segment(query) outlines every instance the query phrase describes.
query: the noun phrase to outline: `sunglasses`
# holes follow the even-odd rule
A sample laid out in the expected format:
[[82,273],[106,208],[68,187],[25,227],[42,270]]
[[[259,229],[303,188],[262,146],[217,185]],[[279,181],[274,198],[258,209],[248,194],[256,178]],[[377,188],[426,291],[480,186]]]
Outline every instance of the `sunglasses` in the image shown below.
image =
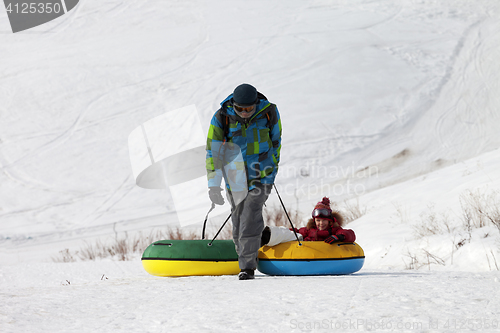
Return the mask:
[[314,217],[319,217],[321,216],[326,217],[330,217],[332,212],[331,210],[327,209],[314,209],[312,213],[313,218]]
[[241,106],[237,104],[233,104],[234,109],[239,112],[244,112],[249,113],[253,111],[255,109],[255,105],[245,106]]

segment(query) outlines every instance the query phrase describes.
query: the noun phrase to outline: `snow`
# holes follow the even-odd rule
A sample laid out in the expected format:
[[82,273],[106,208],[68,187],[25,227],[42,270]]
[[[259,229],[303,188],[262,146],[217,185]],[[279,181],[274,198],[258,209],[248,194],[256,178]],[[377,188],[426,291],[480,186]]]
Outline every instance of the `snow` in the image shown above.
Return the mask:
[[[53,331],[76,332],[102,331],[107,332],[191,332],[195,331],[220,332],[241,332],[380,331],[432,332],[439,331],[455,332],[464,331],[498,332],[499,276],[494,272],[483,273],[371,270],[348,276],[326,277],[272,277],[258,274],[253,281],[238,281],[234,276],[165,278],[149,276],[135,262],[85,262],[60,264],[30,264],[23,266],[10,266],[3,270],[2,287],[3,303],[1,321],[5,328],[2,332],[26,331],[45,332]],[[33,271],[40,272],[39,276],[30,275]]]
[[[84,331],[121,332],[247,331],[252,332],[367,331],[446,332],[467,331],[498,332],[499,300],[500,230],[489,223],[468,233],[463,227],[463,199],[469,192],[489,199],[492,206],[500,206],[498,191],[500,184],[500,95],[500,5],[496,0],[310,1],[252,1],[149,1],[87,0],[59,19],[16,35],[10,32],[6,12],[0,9],[0,302],[0,332],[59,332]],[[107,260],[65,263],[51,262],[61,250],[75,251],[98,239],[104,241],[179,225],[170,191],[137,188],[129,159],[128,136],[138,126],[169,111],[195,104],[204,133],[220,101],[242,82],[252,83],[280,108],[283,128],[282,157],[276,184],[286,204],[307,216],[312,206],[326,194],[342,208],[345,199],[367,210],[365,215],[349,224],[366,254],[365,267],[353,276],[275,277],[260,275],[253,281],[240,282],[233,276],[213,277],[159,278],[147,275],[138,258],[128,262]],[[439,231],[419,236],[418,230],[436,220]],[[213,217],[210,221],[211,231],[222,223]],[[277,196],[271,195],[269,206],[278,204]],[[191,227],[201,233],[201,222]]]

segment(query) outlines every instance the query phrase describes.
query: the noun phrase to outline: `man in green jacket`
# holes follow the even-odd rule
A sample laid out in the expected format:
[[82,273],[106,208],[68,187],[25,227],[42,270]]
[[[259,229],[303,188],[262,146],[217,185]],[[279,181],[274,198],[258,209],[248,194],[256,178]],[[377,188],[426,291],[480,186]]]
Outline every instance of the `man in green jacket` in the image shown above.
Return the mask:
[[221,192],[221,181],[225,178],[227,197],[231,205],[233,229],[233,238],[239,258],[240,280],[253,279],[255,270],[257,266],[257,256],[264,224],[262,213],[262,208],[270,193],[277,173],[280,156],[282,131],[280,117],[277,107],[268,101],[266,97],[249,84],[241,84],[221,103],[221,107],[214,115],[211,121],[207,141],[207,158],[206,163],[208,178],[209,195],[212,202],[219,205],[225,204]]

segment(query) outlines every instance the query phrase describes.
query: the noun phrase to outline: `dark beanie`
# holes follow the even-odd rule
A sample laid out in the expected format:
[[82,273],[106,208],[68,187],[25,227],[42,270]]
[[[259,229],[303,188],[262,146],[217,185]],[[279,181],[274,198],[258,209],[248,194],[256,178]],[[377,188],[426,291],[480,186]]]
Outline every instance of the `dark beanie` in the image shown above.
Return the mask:
[[244,106],[256,104],[258,100],[257,96],[257,92],[256,88],[249,84],[242,84],[235,88],[235,89],[233,93],[233,100],[236,104]]

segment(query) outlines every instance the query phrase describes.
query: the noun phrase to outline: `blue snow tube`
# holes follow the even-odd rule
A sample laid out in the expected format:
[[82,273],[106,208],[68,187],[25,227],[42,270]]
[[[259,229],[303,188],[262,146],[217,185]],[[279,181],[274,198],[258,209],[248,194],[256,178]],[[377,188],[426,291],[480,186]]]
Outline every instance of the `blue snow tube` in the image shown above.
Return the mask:
[[326,243],[322,241],[303,241],[300,246],[296,240],[290,242],[282,243],[271,247],[265,246],[259,250],[258,270],[263,273],[269,275],[340,275],[351,274],[360,270],[363,266],[365,257],[363,249],[357,243],[348,243],[344,242],[331,244]]

